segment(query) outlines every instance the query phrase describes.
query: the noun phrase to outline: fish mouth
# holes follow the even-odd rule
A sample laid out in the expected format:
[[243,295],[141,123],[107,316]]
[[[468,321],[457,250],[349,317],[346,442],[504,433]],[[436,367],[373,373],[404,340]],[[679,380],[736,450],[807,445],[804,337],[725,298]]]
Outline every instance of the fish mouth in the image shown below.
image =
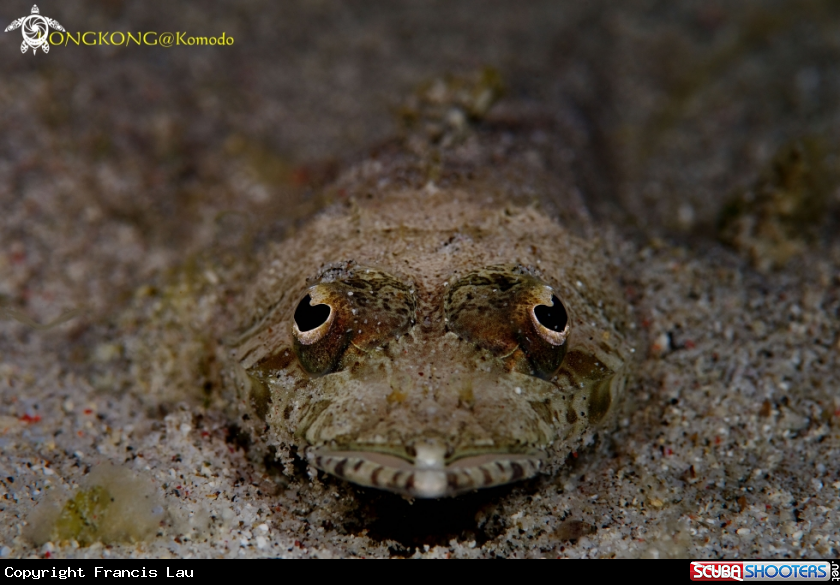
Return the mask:
[[319,448],[310,448],[307,452],[308,461],[316,467],[330,474],[363,486],[378,488],[416,498],[430,499],[456,496],[476,489],[497,486],[533,477],[540,469],[542,456],[535,454],[487,453],[465,456],[445,463],[435,450],[424,451],[419,449],[416,457],[411,461],[389,454],[365,451],[335,451]]

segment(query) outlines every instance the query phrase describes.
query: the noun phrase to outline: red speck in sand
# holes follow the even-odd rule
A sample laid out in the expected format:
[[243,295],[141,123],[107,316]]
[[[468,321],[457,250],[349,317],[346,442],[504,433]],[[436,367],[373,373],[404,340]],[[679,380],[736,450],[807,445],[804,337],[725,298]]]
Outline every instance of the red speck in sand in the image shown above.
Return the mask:
[[305,185],[309,183],[311,178],[310,174],[306,168],[302,167],[298,167],[292,171],[292,182],[294,185],[301,186]]

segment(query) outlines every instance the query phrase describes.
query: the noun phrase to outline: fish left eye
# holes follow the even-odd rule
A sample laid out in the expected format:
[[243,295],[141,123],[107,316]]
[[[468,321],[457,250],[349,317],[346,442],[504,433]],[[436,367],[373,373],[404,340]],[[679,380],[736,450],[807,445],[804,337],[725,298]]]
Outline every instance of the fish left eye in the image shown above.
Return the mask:
[[561,333],[566,327],[568,323],[568,315],[561,301],[554,295],[551,296],[552,306],[540,305],[535,306],[533,310],[537,323],[544,328],[557,333]]
[[566,353],[569,330],[569,318],[566,308],[549,286],[520,267],[512,266],[492,266],[466,274],[454,282],[448,290],[444,302],[448,328],[460,336],[491,352],[498,357],[511,360],[514,365],[527,359],[526,369],[536,376],[549,379],[557,372]]

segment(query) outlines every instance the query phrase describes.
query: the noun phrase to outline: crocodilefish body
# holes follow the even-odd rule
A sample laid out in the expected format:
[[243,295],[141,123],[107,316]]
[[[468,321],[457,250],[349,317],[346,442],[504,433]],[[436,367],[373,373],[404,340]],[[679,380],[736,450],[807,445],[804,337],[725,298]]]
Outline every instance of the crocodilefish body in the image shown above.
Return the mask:
[[632,317],[616,283],[616,265],[607,261],[578,186],[599,173],[577,160],[575,142],[588,142],[575,123],[553,122],[532,112],[487,116],[501,84],[489,69],[474,77],[437,80],[419,91],[404,109],[408,134],[352,166],[327,189],[338,201],[283,241],[269,247],[242,303],[241,334],[234,344],[235,400],[240,418],[256,438],[290,466],[293,452],[304,454],[312,466],[355,483],[421,498],[440,498],[553,472],[599,428],[609,428],[632,371]]
[[234,352],[239,371],[235,401],[254,434],[285,458],[293,446],[319,469],[352,482],[421,498],[438,498],[524,479],[555,468],[599,427],[608,423],[627,385],[632,352],[627,335],[628,313],[612,272],[596,243],[575,236],[534,205],[517,205],[472,189],[388,186],[328,209],[271,250],[251,288],[249,320]]

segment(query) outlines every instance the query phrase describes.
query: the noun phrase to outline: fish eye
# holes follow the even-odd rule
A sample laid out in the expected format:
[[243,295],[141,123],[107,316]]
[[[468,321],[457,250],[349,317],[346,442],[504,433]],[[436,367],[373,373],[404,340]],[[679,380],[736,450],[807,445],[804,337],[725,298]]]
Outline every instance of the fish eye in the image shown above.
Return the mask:
[[539,304],[533,307],[532,312],[532,319],[540,336],[554,345],[560,345],[565,341],[568,325],[568,314],[562,302],[558,299],[556,295],[552,295],[551,298],[552,305]]
[[448,288],[444,301],[448,329],[459,336],[472,342],[506,362],[506,367],[549,380],[558,371],[566,353],[570,327],[567,309],[547,284],[521,266],[491,266],[463,275]]
[[416,302],[414,298],[412,285],[380,270],[358,266],[350,267],[332,268],[319,278],[323,281],[309,288],[295,309],[292,329],[294,350],[299,362],[306,371],[316,376],[341,370],[355,356],[360,356],[401,336],[414,322]]
[[311,304],[312,298],[308,293],[299,303],[295,312],[294,317],[295,324],[300,332],[307,332],[317,328],[327,322],[332,312],[331,306],[324,304]]
[[344,353],[349,342],[347,335],[336,324],[337,316],[345,311],[334,295],[330,295],[330,290],[322,285],[317,285],[309,289],[295,310],[292,332],[294,337],[294,351],[305,370],[314,375],[319,375],[333,371]]

